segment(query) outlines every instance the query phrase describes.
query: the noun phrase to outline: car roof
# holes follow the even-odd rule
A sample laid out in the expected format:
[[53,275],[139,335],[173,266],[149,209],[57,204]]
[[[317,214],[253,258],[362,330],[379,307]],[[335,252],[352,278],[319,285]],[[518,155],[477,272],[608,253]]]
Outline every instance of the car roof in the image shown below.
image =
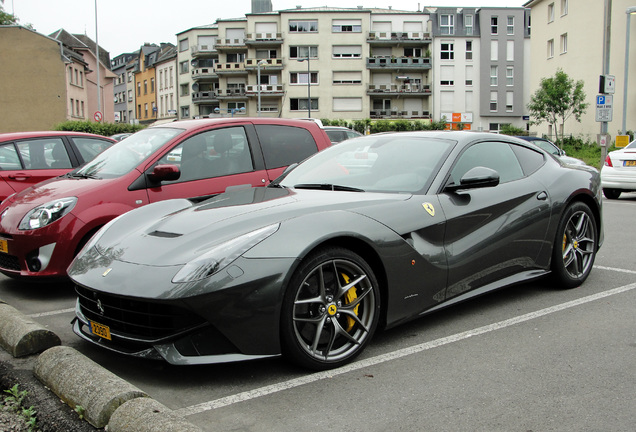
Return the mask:
[[191,131],[216,125],[221,125],[242,124],[246,122],[257,124],[271,124],[302,127],[320,127],[314,122],[309,120],[299,119],[291,119],[259,117],[228,117],[223,118],[216,118],[184,120],[153,126],[149,128],[176,128],[183,129],[186,131]]
[[46,137],[67,136],[74,136],[95,137],[102,138],[106,140],[112,141],[112,139],[104,136],[93,134],[81,132],[67,131],[33,131],[31,132],[18,132],[6,133],[0,134],[0,142],[4,142],[8,141],[32,138],[42,138]]

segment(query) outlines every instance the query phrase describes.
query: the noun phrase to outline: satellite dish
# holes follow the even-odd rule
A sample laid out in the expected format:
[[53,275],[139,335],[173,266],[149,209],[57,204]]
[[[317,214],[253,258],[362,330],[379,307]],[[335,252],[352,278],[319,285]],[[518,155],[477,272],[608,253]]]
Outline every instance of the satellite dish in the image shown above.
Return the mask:
[[197,67],[198,63],[198,60],[197,59],[193,59],[191,60],[191,64],[193,67]]
[[194,92],[198,92],[199,90],[199,84],[196,82],[192,84],[192,89]]

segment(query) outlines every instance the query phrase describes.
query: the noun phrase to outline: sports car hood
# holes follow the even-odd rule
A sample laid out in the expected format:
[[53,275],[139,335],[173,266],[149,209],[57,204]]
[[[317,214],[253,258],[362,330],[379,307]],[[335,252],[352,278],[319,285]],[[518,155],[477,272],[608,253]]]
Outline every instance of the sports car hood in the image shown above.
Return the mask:
[[181,265],[204,253],[215,245],[255,230],[307,214],[324,213],[331,211],[357,210],[366,206],[386,205],[392,202],[407,200],[412,195],[308,190],[292,190],[280,188],[253,188],[219,195],[194,206],[188,200],[174,200],[146,206],[122,216],[103,233],[96,246],[98,251],[107,258],[135,264],[162,266]]

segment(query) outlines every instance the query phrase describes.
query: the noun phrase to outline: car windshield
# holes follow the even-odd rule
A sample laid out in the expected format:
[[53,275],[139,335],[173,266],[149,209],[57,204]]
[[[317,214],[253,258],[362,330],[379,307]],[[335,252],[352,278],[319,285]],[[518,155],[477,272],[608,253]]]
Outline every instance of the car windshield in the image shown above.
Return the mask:
[[625,147],[626,148],[632,149],[636,149],[636,140],[634,140]]
[[420,191],[429,185],[444,159],[456,141],[406,134],[376,135],[348,140],[320,152],[305,161],[289,173],[279,184],[284,187],[295,188],[313,188],[317,189],[383,192],[404,192],[411,193]]
[[115,178],[123,175],[129,172],[154,153],[168,141],[183,131],[182,129],[170,128],[151,128],[140,131],[132,135],[124,140],[114,144],[78,170],[70,174],[71,176],[84,177]]

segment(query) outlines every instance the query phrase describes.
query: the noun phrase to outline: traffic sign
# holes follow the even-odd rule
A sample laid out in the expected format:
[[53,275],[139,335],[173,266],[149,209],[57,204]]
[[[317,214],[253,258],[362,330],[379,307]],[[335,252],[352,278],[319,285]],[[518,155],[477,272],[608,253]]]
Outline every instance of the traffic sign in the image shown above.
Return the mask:
[[596,95],[596,122],[611,122],[613,118],[613,95]]
[[97,122],[101,122],[103,116],[102,112],[98,111],[97,110],[94,114],[94,120]]

